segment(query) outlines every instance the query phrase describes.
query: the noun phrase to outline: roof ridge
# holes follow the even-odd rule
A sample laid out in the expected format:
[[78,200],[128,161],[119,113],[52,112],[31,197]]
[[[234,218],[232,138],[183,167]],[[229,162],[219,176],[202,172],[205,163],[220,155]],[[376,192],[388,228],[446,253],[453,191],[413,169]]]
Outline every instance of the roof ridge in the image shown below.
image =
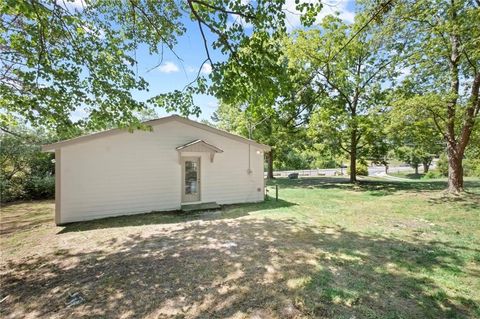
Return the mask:
[[[254,145],[266,151],[270,151],[271,147],[248,138],[219,129],[197,121],[186,118],[176,114],[171,115],[142,122],[142,124],[146,124],[152,126],[161,124],[173,120],[202,129],[239,141]],[[49,144],[43,145],[42,148],[43,151],[53,151],[58,148],[99,138],[120,133],[127,132],[126,128],[115,128],[85,135]]]

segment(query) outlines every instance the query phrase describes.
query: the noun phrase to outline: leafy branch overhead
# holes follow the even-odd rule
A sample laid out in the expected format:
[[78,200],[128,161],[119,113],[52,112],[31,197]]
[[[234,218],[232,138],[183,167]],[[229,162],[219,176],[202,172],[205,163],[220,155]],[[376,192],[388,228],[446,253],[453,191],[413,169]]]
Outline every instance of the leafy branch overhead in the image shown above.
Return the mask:
[[[178,111],[185,115],[199,113],[198,106],[193,105],[191,96],[196,93],[213,93],[199,74],[197,82],[188,89],[160,95],[145,102],[136,100],[132,95],[132,91],[148,91],[148,84],[137,71],[136,49],[145,44],[152,55],[158,55],[161,62],[166,49],[181,59],[175,50],[178,39],[186,32],[185,17],[190,18],[197,23],[205,48],[204,54],[215,70],[211,77],[214,82],[220,75],[224,66],[235,63],[241,72],[249,72],[262,53],[255,57],[239,56],[238,51],[249,42],[251,33],[259,32],[275,38],[285,31],[283,1],[268,1],[246,2],[239,0],[229,1],[189,0],[185,2],[144,0],[113,1],[107,0],[84,0],[80,8],[71,1],[45,0],[22,1],[6,0],[0,3],[1,28],[0,57],[1,68],[0,81],[0,106],[3,110],[0,119],[1,126],[5,128],[19,120],[24,120],[36,126],[48,126],[64,132],[73,125],[78,125],[91,129],[100,129],[111,125],[128,126],[137,124],[136,113],[153,105],[166,105],[169,111]],[[226,56],[226,62],[213,61],[210,50],[217,50]],[[321,5],[305,7],[306,12],[318,11]],[[73,114],[80,114],[82,119],[75,122],[72,118]],[[251,31],[244,28],[247,24],[252,26]]]

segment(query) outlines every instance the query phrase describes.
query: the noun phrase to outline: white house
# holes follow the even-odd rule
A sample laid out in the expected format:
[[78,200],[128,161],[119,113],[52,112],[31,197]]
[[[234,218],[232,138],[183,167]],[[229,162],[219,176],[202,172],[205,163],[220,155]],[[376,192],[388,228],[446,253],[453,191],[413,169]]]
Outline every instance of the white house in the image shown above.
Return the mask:
[[55,152],[56,164],[56,200],[55,223],[61,224],[113,216],[158,211],[179,210],[186,204],[211,203],[226,204],[256,202],[264,200],[264,152],[271,151],[269,146],[175,115],[145,122],[152,127],[152,131],[137,130],[132,133],[122,129],[114,129],[42,146],[44,151]]

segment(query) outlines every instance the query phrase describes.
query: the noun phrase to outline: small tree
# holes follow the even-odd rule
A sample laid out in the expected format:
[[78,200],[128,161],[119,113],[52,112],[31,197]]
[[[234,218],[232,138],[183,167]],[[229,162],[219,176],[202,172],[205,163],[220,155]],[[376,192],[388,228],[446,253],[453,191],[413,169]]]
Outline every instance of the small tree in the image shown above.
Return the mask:
[[350,181],[355,183],[357,160],[362,149],[367,147],[369,137],[375,128],[375,124],[371,117],[373,111],[383,98],[381,83],[388,75],[388,69],[392,67],[393,58],[389,57],[384,50],[383,39],[374,36],[369,28],[364,29],[366,18],[360,13],[353,24],[347,24],[337,17],[329,16],[325,17],[318,28],[298,32],[292,40],[288,50],[291,61],[298,69],[307,71],[311,73],[309,86],[313,87],[317,93],[317,107],[310,123],[310,129],[311,133],[318,131],[318,138],[330,143],[333,147],[346,153],[350,158]]

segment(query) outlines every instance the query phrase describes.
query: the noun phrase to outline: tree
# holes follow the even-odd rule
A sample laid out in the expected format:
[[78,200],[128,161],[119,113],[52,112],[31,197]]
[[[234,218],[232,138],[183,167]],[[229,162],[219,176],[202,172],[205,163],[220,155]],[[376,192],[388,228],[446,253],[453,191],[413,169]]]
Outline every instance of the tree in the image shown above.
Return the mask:
[[283,154],[283,149],[288,142],[293,140],[286,127],[282,125],[277,112],[272,107],[262,107],[250,105],[237,106],[224,103],[220,103],[219,107],[212,118],[217,124],[218,128],[223,129],[272,146],[272,150],[266,154],[267,160],[267,178],[274,178],[273,174],[275,157],[279,154]]
[[54,194],[54,165],[52,161],[52,154],[41,152],[40,144],[51,142],[54,137],[41,130],[34,130],[23,127],[18,127],[10,133],[0,133],[0,142],[1,146],[0,159],[0,198],[1,202],[5,202],[22,199],[30,199],[51,198]]
[[[408,0],[397,3],[386,9],[382,18],[379,22],[381,26],[381,33],[391,48],[398,48],[398,43],[402,43],[400,50],[404,63],[404,70],[408,70],[417,93],[407,105],[429,118],[433,119],[435,127],[442,136],[446,144],[448,160],[448,192],[458,193],[464,190],[462,162],[480,111],[479,91],[480,85],[480,29],[477,24],[480,19],[480,2],[476,0],[458,0],[442,1],[430,0],[417,2]],[[376,1],[366,1],[367,6],[376,6]]]
[[[175,47],[178,37],[186,32],[184,18],[190,18],[197,23],[205,48],[205,61],[213,65],[212,81],[216,81],[223,71],[225,65],[235,64],[241,70],[251,72],[264,52],[256,51],[257,59],[237,56],[238,49],[251,41],[250,32],[245,30],[245,24],[251,25],[254,32],[270,38],[285,31],[283,1],[267,1],[245,2],[241,0],[223,0],[217,1],[189,0],[182,2],[171,0],[143,0],[113,1],[109,0],[83,1],[80,9],[74,6],[73,1],[39,0],[28,1],[6,0],[0,3],[0,28],[2,35],[0,42],[0,61],[2,68],[0,76],[0,105],[1,109],[0,126],[6,128],[24,118],[34,126],[47,126],[62,131],[68,131],[70,126],[78,125],[93,129],[105,128],[113,122],[117,126],[139,127],[139,121],[135,114],[153,105],[163,106],[169,111],[179,111],[184,115],[200,113],[200,109],[192,104],[191,94],[207,91],[206,79],[199,75],[196,82],[183,91],[177,91],[152,97],[147,103],[136,101],[130,92],[137,90],[148,90],[148,84],[136,74],[136,50],[141,45],[147,46],[151,53],[163,57],[164,48],[176,54]],[[305,19],[314,12],[318,11],[321,5],[299,5],[305,12]],[[226,61],[213,61],[209,52],[213,49],[221,51],[226,57]],[[79,110],[86,112],[86,118],[75,122],[71,118],[71,114]],[[207,29],[212,37],[207,38]]]
[[386,78],[387,72],[392,66],[392,58],[387,56],[381,38],[375,37],[368,30],[364,30],[366,18],[359,14],[354,24],[349,25],[343,22],[338,18],[331,16],[325,18],[318,28],[298,32],[289,47],[289,55],[293,64],[299,69],[309,70],[310,76],[310,84],[318,93],[317,110],[310,123],[310,129],[319,134],[320,139],[324,139],[335,148],[348,154],[350,158],[350,182],[356,182],[356,164],[359,151],[366,147],[368,141],[374,140],[371,136],[376,129],[371,117],[373,109],[378,106],[384,97],[381,83]]
[[414,107],[411,107],[410,103],[414,102],[414,105],[422,105],[424,108],[428,103],[428,99],[417,96],[412,87],[416,85],[409,80],[405,80],[389,97],[391,101],[387,116],[389,122],[387,126],[388,135],[394,146],[396,155],[409,164],[415,169],[416,174],[418,174],[418,166],[423,164],[423,172],[427,173],[434,157],[439,155],[445,150],[445,144],[435,125],[433,118]]

